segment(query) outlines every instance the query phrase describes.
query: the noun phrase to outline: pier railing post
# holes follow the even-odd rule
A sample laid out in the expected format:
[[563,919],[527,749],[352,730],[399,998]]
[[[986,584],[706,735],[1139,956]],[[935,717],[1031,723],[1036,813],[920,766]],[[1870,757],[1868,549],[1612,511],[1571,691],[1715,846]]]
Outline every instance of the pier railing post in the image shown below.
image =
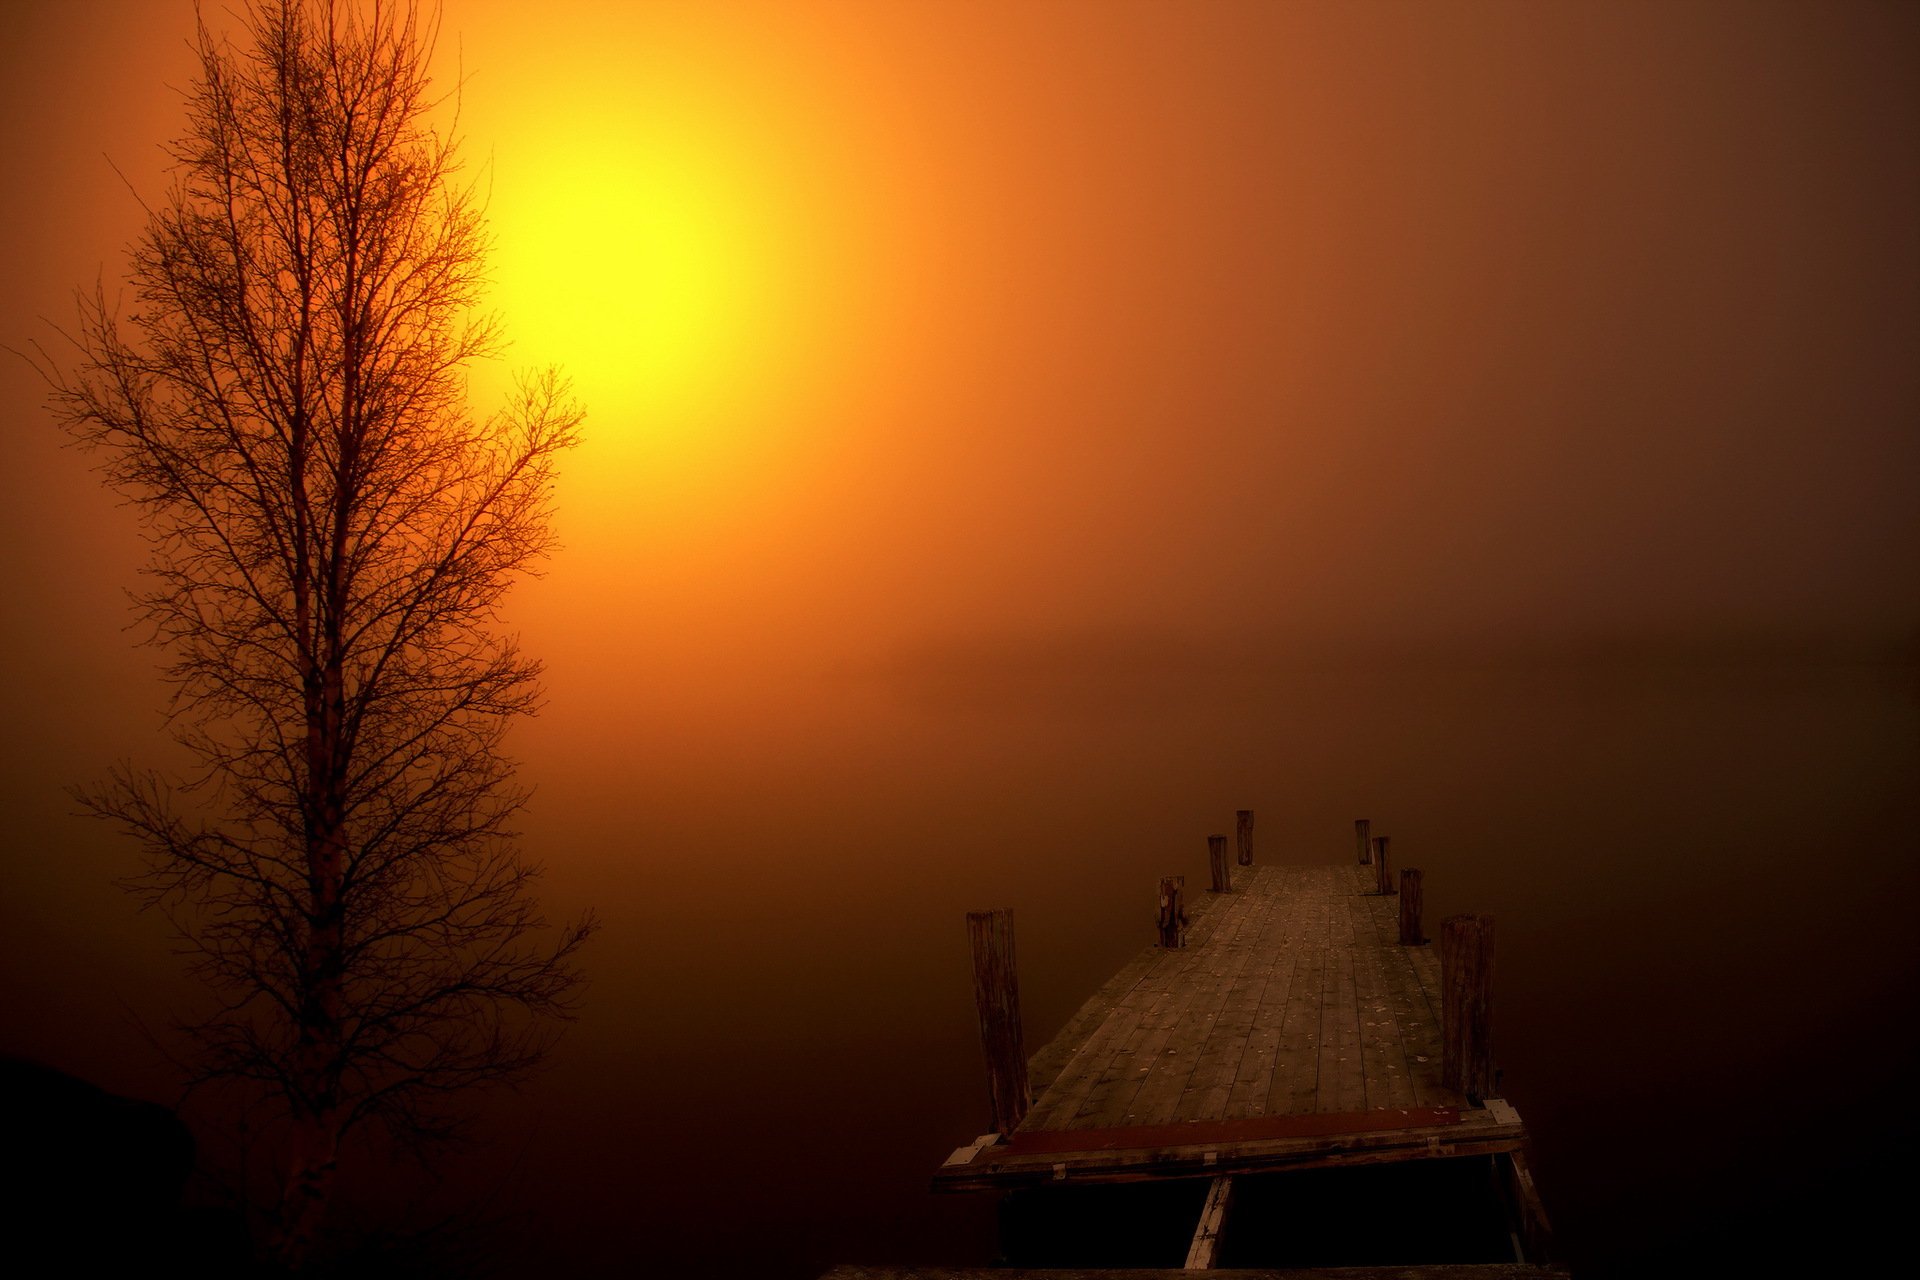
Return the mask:
[[1031,1102],[1017,982],[1012,909],[968,912],[967,919],[981,1041],[987,1064],[993,1129],[1001,1134],[1010,1133],[1023,1118]]
[[1186,916],[1184,904],[1184,875],[1162,876],[1159,889],[1157,924],[1159,945],[1168,948],[1184,947]]
[[1231,887],[1231,868],[1226,851],[1226,838],[1223,833],[1207,836],[1212,891],[1218,893],[1230,892]]
[[1491,1095],[1495,1084],[1490,1038],[1494,927],[1491,916],[1463,913],[1445,918],[1440,939],[1443,998],[1443,1085],[1479,1100]]
[[1371,838],[1372,852],[1372,859],[1375,869],[1376,888],[1375,892],[1381,895],[1392,895],[1396,890],[1391,876],[1389,852],[1390,836],[1377,836]]
[[1236,810],[1237,861],[1240,865],[1249,866],[1253,864],[1253,835],[1254,815],[1252,810]]
[[1422,932],[1422,870],[1409,868],[1399,872],[1399,942],[1404,945],[1421,945],[1427,941]]
[[1361,818],[1355,820],[1354,825],[1359,864],[1364,865],[1371,861],[1370,850],[1370,819]]

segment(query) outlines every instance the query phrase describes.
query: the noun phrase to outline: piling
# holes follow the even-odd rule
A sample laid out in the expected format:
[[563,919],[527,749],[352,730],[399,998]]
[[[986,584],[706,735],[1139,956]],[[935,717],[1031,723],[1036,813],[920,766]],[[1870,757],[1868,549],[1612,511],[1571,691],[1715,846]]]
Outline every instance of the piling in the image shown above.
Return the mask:
[[1211,876],[1211,891],[1218,893],[1230,892],[1231,887],[1231,865],[1226,854],[1226,838],[1222,833],[1207,836],[1209,861]]
[[988,1071],[993,1128],[1000,1134],[1012,1133],[1031,1104],[1017,982],[1012,909],[969,912],[967,916],[980,1034]]
[[1390,870],[1389,848],[1390,836],[1375,836],[1371,841],[1376,883],[1375,892],[1381,895],[1392,895],[1395,889]]
[[1463,914],[1445,918],[1441,935],[1443,1084],[1478,1100],[1494,1094],[1494,1073],[1490,1037],[1493,969],[1494,920],[1488,915]]
[[1422,932],[1422,871],[1409,868],[1399,872],[1399,940],[1402,945],[1421,945],[1427,941]]
[[1184,875],[1162,876],[1159,889],[1157,923],[1158,931],[1157,944],[1164,948],[1179,948],[1185,946],[1185,929],[1187,918],[1184,902]]
[[1253,850],[1253,827],[1254,819],[1253,810],[1236,810],[1236,831],[1238,864],[1244,866],[1250,866],[1254,863]]

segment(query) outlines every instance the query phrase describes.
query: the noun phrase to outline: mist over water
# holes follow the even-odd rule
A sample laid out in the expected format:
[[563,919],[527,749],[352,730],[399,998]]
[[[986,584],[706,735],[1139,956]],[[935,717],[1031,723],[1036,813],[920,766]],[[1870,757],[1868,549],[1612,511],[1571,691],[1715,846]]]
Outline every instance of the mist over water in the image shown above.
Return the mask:
[[618,813],[612,797],[565,818],[633,849],[634,882],[609,899],[590,1007],[535,1097],[497,1112],[499,1132],[528,1134],[519,1196],[552,1235],[523,1245],[586,1265],[617,1265],[637,1248],[623,1227],[644,1202],[649,1260],[724,1258],[728,1273],[807,1276],[833,1261],[990,1261],[994,1244],[989,1201],[928,1195],[926,1176],[987,1118],[961,920],[969,907],[1014,906],[1028,1046],[1033,1051],[1150,935],[1152,884],[1166,871],[1204,882],[1204,836],[1253,806],[1260,859],[1316,864],[1350,859],[1354,816],[1393,838],[1396,864],[1425,869],[1428,919],[1474,909],[1498,920],[1497,1047],[1507,1091],[1535,1132],[1540,1180],[1567,1253],[1597,1274],[1630,1274],[1692,1258],[1833,1253],[1830,1223],[1854,1195],[1874,1196],[1865,1163],[1879,1144],[1914,1133],[1905,1085],[1916,958],[1899,930],[1898,892],[1915,859],[1912,782],[1920,765],[1920,711],[1912,663],[1761,657],[1715,665],[1644,652],[1638,658],[1463,669],[1458,661],[1271,670],[1236,699],[1195,672],[1155,681],[1123,660],[1077,667],[1087,686],[1138,678],[1138,697],[1090,697],[1047,675],[1056,656],[915,668],[887,688],[956,705],[901,715],[889,729],[821,722],[812,755],[754,762],[751,790],[716,781]]
[[[360,1200],[464,1210],[464,1233],[508,1274],[682,1274],[803,1280],[836,1261],[988,1261],[993,1204],[927,1192],[932,1168],[987,1123],[962,913],[1012,905],[1029,1051],[1150,938],[1154,883],[1169,871],[1203,883],[1205,838],[1251,807],[1262,861],[1344,862],[1361,815],[1425,881],[1427,919],[1472,909],[1497,919],[1496,1056],[1534,1136],[1541,1193],[1581,1275],[1651,1275],[1864,1253],[1905,1220],[1907,1185],[1871,1163],[1913,1142],[1916,961],[1904,895],[1920,854],[1920,503],[1919,7],[1881,4],[848,3],[524,4],[447,0],[443,32],[472,159],[493,192],[497,305],[524,364],[562,364],[591,415],[556,496],[561,552],[509,600],[507,624],[547,666],[547,708],[507,739],[535,796],[521,824],[550,920],[598,911],[586,1003],[543,1077],[487,1103],[478,1141],[432,1180],[410,1166],[353,1169]],[[167,1018],[210,997],[184,977],[163,921],[113,888],[137,857],[118,833],[74,819],[64,790],[122,759],[169,768],[159,661],[123,633],[144,553],[138,523],[58,441],[29,367],[0,359],[0,645],[12,732],[0,789],[0,1046],[131,1095],[171,1101]],[[49,339],[76,283],[118,288],[121,246],[167,183],[160,143],[179,134],[190,5],[21,3],[0,49],[0,118],[23,179],[0,188],[8,245],[0,345]],[[221,1116],[190,1111],[209,1153]]]

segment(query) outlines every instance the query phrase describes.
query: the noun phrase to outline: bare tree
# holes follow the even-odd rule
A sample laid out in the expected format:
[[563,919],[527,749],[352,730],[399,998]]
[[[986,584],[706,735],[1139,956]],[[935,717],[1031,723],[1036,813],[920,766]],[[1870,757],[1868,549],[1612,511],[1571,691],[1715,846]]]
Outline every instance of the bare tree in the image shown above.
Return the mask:
[[83,801],[142,840],[149,870],[134,886],[174,916],[198,973],[220,993],[216,1012],[190,1026],[204,1052],[199,1078],[250,1081],[285,1126],[275,1154],[267,1251],[297,1269],[316,1243],[343,1137],[363,1126],[411,1140],[447,1136],[458,1113],[446,1104],[470,1086],[518,1078],[541,1058],[581,987],[576,955],[594,922],[545,930],[509,825],[524,801],[500,744],[508,721],[535,709],[539,666],[496,628],[503,592],[548,553],[553,470],[583,417],[554,372],[525,379],[502,412],[478,422],[465,409],[465,364],[497,347],[495,322],[474,316],[486,245],[480,206],[458,173],[453,139],[433,127],[428,66],[436,31],[409,3],[254,0],[238,45],[200,25],[187,128],[171,149],[176,180],[129,253],[135,309],[123,318],[101,290],[83,299],[70,372],[44,361],[61,425],[98,454],[108,482],[142,509],[154,551],[139,605],[169,660],[174,731],[197,765],[181,780],[124,768]]

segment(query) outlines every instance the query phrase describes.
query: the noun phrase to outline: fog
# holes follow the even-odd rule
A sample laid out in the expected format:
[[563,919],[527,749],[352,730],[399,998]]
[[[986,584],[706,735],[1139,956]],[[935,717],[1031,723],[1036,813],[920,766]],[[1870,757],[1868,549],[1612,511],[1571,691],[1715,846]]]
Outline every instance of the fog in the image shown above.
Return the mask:
[[[547,707],[509,739],[535,797],[523,826],[553,919],[598,911],[587,1001],[545,1076],[486,1107],[480,1136],[429,1199],[484,1207],[489,1245],[514,1267],[805,1278],[835,1261],[988,1261],[992,1205],[929,1195],[930,1170],[987,1120],[961,918],[967,908],[1013,906],[1029,1048],[1150,938],[1153,882],[1204,868],[1204,837],[1251,806],[1263,860],[1344,861],[1359,815],[1425,874],[1429,919],[1472,908],[1498,919],[1497,1056],[1535,1139],[1542,1192],[1575,1264],[1598,1276],[1868,1247],[1895,1210],[1867,1161],[1913,1138],[1915,953],[1900,922],[1920,827],[1920,502],[1920,134],[1916,10],[1887,5],[554,5],[531,27],[521,5],[446,2],[442,51],[468,70],[459,121],[492,193],[497,293],[515,364],[560,362],[591,414],[558,493],[559,554],[511,598],[508,623],[546,664]],[[145,1037],[193,1002],[161,921],[115,890],[134,854],[65,795],[119,759],[168,763],[156,656],[124,630],[143,555],[138,528],[49,424],[32,370],[0,359],[0,622],[11,697],[0,888],[0,1046],[131,1094],[171,1101],[179,1076]],[[75,286],[114,280],[179,120],[190,6],[25,4],[0,45],[6,136],[21,180],[4,184],[0,344],[56,343]]]

